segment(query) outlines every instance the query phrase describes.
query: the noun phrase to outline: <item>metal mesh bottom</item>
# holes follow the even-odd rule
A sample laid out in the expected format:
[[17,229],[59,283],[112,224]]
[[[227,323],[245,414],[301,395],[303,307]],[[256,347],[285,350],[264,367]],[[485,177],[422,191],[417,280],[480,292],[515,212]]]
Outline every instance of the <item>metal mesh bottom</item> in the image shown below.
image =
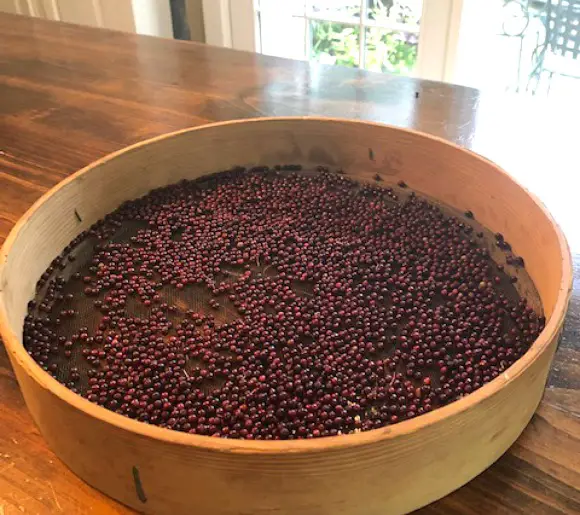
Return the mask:
[[[66,266],[55,271],[47,282],[56,277],[63,277],[67,283],[61,293],[74,295],[73,301],[62,300],[54,304],[51,316],[53,320],[62,309],[73,309],[78,312],[75,317],[62,319],[61,323],[56,328],[56,334],[67,338],[83,329],[90,335],[94,334],[99,324],[102,314],[94,305],[95,300],[103,300],[104,294],[97,297],[88,297],[83,294],[84,286],[82,280],[70,279],[73,274],[89,275],[88,269],[91,265],[96,239],[90,238],[81,242],[73,251],[74,261],[66,261]],[[189,310],[204,315],[212,315],[217,326],[230,323],[241,316],[226,295],[215,297],[203,286],[189,286],[180,290],[170,285],[164,285],[158,292],[163,302],[177,309],[168,315],[176,328]],[[502,281],[499,287],[512,301],[523,295],[537,312],[541,314],[541,306],[537,292],[525,269],[507,265],[505,253],[495,245],[494,234],[484,228],[474,220],[468,220],[475,232],[483,232],[482,245],[489,250],[495,262],[504,264],[506,272],[497,272]],[[71,358],[66,358],[61,346],[57,355],[50,356],[48,365],[56,364],[57,370],[54,377],[67,384],[72,367],[77,369],[81,379],[74,385],[79,393],[86,391],[88,384],[88,371],[94,367],[82,357],[82,346],[74,345]],[[109,241],[136,246],[130,241],[139,229],[146,227],[146,223],[129,221],[120,227]],[[125,311],[127,317],[148,318],[157,307],[148,307],[141,303],[137,297],[128,297]],[[216,278],[216,282],[229,281],[244,272],[244,266],[223,268]],[[275,267],[253,263],[248,266],[254,274],[271,277],[277,274]],[[308,296],[312,295],[312,284],[294,281],[291,286],[298,295]],[[46,294],[47,286],[37,292],[36,297],[37,305],[41,304]],[[403,201],[409,194],[409,190],[397,190],[397,194]],[[451,215],[463,219],[463,215],[447,208],[442,209]],[[510,282],[508,273],[519,278],[516,287]],[[219,308],[210,307],[209,299],[218,300]],[[186,366],[193,368],[200,365],[191,359]],[[34,316],[46,316],[36,309],[29,312]],[[211,389],[215,384],[208,383],[205,387]],[[391,351],[385,350],[384,355],[388,356]],[[167,336],[174,334],[173,328]],[[98,344],[90,348],[99,348]]]

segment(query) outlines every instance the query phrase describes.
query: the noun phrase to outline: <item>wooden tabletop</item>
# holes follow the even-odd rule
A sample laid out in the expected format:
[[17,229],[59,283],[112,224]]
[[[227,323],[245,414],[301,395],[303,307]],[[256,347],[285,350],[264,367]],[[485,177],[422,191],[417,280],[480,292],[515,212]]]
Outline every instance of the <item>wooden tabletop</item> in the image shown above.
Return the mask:
[[[455,141],[498,162],[544,200],[568,235],[576,263],[580,264],[580,231],[576,224],[579,179],[577,123],[580,106],[567,103],[561,107],[545,100],[483,93],[468,88],[256,55],[194,44],[126,34],[0,14],[0,244],[25,210],[43,193],[70,174],[94,160],[123,146],[169,131],[214,121],[270,115],[330,115],[378,121],[421,130]],[[541,406],[522,436],[498,462],[460,490],[417,512],[423,514],[535,514],[580,513],[580,284],[577,280],[563,336]],[[47,446],[28,413],[4,349],[0,343],[0,515],[60,513],[128,513],[132,511],[97,492],[72,474]]]

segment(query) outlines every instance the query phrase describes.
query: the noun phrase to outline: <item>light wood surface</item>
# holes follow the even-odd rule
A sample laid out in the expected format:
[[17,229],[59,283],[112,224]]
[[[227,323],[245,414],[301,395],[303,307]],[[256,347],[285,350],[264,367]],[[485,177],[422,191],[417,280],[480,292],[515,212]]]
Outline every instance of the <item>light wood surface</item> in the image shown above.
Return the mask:
[[[126,504],[147,513],[188,514],[194,507],[208,514],[232,515],[239,513],[359,514],[363,503],[367,514],[405,513],[428,504],[463,485],[500,457],[521,433],[540,401],[571,291],[572,262],[563,236],[544,208],[507,175],[490,162],[442,140],[411,131],[362,122],[316,118],[265,118],[210,125],[155,138],[104,158],[62,182],[41,199],[27,212],[9,235],[0,254],[0,330],[28,406],[45,439],[60,458],[87,483]],[[69,391],[37,366],[22,347],[21,330],[28,302],[34,295],[36,281],[51,262],[74,237],[128,199],[134,199],[158,187],[241,165],[272,165],[282,163],[342,167],[351,178],[370,183],[378,173],[386,186],[403,180],[416,191],[461,211],[472,210],[483,225],[505,236],[517,254],[525,258],[527,270],[537,287],[547,319],[546,328],[525,356],[488,385],[461,400],[421,417],[379,430],[322,439],[279,442],[227,440],[180,433],[139,423],[98,407]]]
[[[43,192],[74,171],[123,146],[165,132],[212,121],[268,115],[331,115],[385,122],[423,130],[471,148],[503,165],[546,203],[566,232],[576,262],[580,244],[580,234],[577,229],[577,145],[573,122],[580,114],[573,104],[563,109],[539,99],[524,99],[443,84],[308,64],[201,46],[32,20],[0,15],[0,242],[18,219]],[[576,286],[543,401],[523,434],[495,464],[459,490],[419,511],[423,514],[556,514],[580,512],[580,302]],[[134,513],[79,480],[48,447],[27,411],[6,355],[0,345],[0,506],[6,515],[68,513]]]

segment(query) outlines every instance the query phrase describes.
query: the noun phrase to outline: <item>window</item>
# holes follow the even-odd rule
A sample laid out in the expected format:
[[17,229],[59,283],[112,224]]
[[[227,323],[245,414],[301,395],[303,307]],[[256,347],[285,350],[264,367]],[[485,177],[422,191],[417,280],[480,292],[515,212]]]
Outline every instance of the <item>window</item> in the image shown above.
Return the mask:
[[450,80],[457,47],[457,37],[463,0],[204,0],[204,21],[208,43],[283,57],[351,67],[438,80]]
[[258,44],[258,51],[266,54],[310,60],[328,64],[333,64],[408,75],[414,71],[417,63],[420,22],[423,0],[322,0],[309,2],[299,1],[281,3],[277,0],[259,0],[256,5]]

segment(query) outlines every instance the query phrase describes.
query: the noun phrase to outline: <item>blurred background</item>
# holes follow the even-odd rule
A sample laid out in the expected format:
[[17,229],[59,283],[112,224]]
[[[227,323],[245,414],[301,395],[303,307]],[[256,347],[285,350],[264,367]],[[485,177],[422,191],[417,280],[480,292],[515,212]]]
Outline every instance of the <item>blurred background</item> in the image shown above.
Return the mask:
[[364,0],[343,0],[293,1],[261,0],[255,3],[256,19],[254,25],[257,51],[268,54],[391,73],[445,81],[485,89],[549,94],[555,90],[572,94],[580,86],[573,80],[580,77],[579,44],[580,3],[573,0]]
[[322,65],[354,67],[372,71],[437,80],[488,90],[503,91],[519,95],[536,95],[568,103],[578,103],[580,80],[580,0],[0,0],[0,10],[69,22],[200,42],[281,57],[305,60]]

